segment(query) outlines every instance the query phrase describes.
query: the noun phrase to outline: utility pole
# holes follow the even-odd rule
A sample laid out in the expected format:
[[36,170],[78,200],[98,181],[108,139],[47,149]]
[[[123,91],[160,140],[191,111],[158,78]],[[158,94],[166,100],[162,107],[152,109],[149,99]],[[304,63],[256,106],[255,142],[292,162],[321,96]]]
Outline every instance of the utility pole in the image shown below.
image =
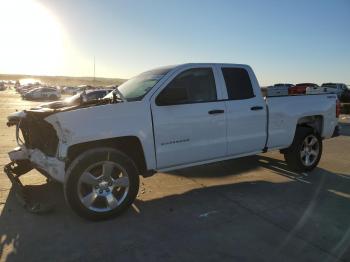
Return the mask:
[[94,73],[93,83],[95,84],[95,55],[94,58],[94,63],[93,67]]

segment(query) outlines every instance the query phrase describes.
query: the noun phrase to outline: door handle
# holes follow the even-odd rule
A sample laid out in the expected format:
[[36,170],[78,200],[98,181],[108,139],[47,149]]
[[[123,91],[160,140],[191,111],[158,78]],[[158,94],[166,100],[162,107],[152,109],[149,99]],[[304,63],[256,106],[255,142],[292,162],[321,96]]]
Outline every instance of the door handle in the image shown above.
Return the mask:
[[256,111],[257,110],[261,110],[264,108],[261,106],[255,106],[251,107],[251,110]]
[[224,110],[212,110],[208,111],[208,114],[219,114],[224,113]]

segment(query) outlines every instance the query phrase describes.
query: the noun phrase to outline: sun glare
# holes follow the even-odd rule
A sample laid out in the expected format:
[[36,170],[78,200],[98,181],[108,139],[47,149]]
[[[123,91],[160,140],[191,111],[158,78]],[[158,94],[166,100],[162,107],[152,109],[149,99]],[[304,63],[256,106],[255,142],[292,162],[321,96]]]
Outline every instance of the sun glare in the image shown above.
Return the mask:
[[60,25],[54,16],[42,5],[32,0],[0,0],[0,7],[1,12],[0,19],[0,30],[1,34],[0,49],[0,73],[42,74],[48,75],[60,72],[63,65],[64,47],[64,34]]

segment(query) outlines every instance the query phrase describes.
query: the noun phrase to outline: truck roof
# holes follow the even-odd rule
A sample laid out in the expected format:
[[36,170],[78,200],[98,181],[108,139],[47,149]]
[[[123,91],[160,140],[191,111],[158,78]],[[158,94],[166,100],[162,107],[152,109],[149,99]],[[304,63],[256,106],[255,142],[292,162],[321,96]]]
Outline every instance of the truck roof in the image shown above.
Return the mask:
[[204,62],[200,62],[202,63],[186,63],[171,65],[164,66],[153,68],[156,69],[173,69],[178,67],[195,66],[212,65],[229,66],[245,67],[249,67],[249,65],[245,64],[226,63],[214,63],[210,62],[206,63]]

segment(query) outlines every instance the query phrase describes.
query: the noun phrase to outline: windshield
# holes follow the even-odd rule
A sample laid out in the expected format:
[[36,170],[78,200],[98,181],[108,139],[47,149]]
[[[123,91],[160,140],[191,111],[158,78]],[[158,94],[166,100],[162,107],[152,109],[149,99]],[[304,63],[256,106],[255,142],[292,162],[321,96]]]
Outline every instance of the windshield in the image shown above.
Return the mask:
[[[139,101],[166,75],[172,68],[168,67],[167,68],[157,69],[145,72],[137,76],[132,78],[121,85],[118,88],[119,91],[127,101]],[[107,98],[113,98],[113,91],[104,97]]]

